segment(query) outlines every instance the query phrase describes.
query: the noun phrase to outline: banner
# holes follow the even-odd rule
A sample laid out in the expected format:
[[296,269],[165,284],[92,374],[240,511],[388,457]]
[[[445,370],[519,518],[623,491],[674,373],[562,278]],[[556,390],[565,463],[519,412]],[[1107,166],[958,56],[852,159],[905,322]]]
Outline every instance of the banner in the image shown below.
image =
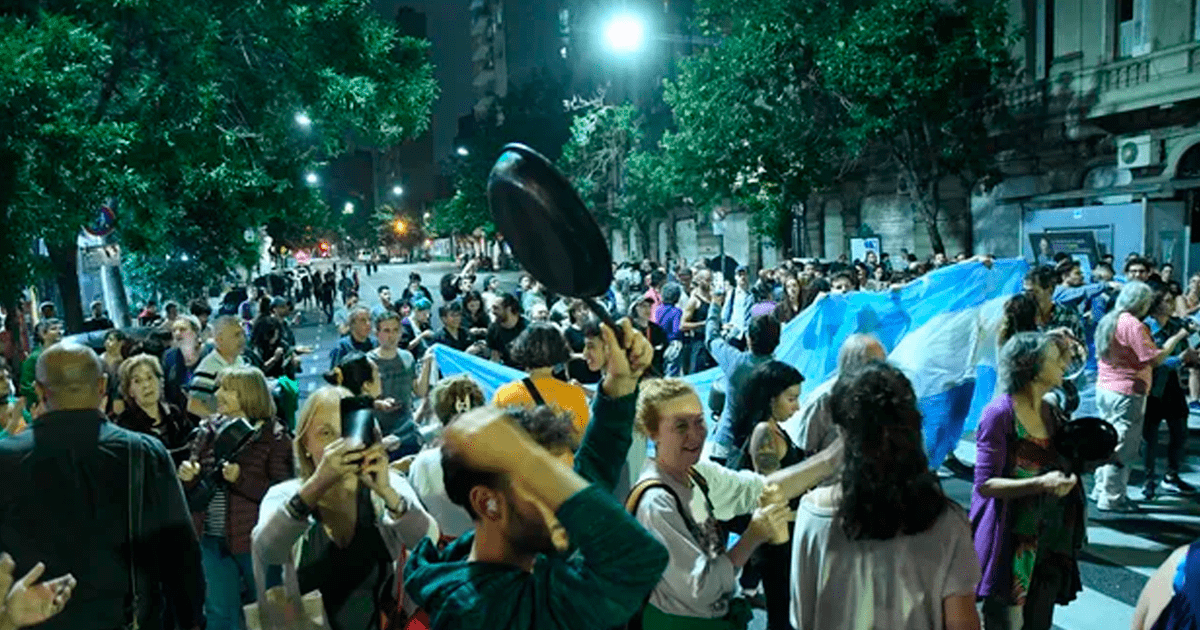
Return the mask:
[[[938,467],[966,430],[972,430],[984,406],[992,399],[996,384],[997,335],[1005,301],[1020,290],[1029,265],[1021,260],[996,260],[990,268],[978,262],[961,263],[936,270],[900,289],[881,293],[857,293],[824,296],[783,327],[775,357],[794,366],[804,375],[802,402],[836,374],[838,352],[845,339],[855,333],[868,333],[877,337],[889,352],[889,360],[910,378],[924,418],[923,429],[931,466]],[[437,364],[444,377],[465,372],[476,380],[490,399],[499,386],[525,377],[523,372],[439,345],[434,347]],[[721,375],[719,367],[684,377],[696,390],[706,407],[712,385]]]

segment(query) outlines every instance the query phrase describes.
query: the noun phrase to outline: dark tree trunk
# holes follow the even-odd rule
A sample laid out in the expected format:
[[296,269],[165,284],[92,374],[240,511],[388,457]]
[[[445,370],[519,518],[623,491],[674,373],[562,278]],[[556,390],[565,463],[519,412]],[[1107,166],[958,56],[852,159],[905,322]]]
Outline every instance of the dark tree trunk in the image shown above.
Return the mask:
[[81,330],[84,322],[77,259],[78,249],[74,242],[48,244],[51,263],[54,270],[55,279],[63,304],[64,311],[62,315],[66,330],[73,333]]
[[939,181],[935,178],[923,189],[916,189],[915,199],[925,221],[931,247],[934,253],[940,253],[945,254],[945,248],[937,221],[939,214]]

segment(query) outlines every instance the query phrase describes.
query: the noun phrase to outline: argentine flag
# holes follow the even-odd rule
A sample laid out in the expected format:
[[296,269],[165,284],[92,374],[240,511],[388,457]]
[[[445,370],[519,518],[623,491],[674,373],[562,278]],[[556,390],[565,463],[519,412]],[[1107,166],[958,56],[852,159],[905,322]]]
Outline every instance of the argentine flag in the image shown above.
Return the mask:
[[[861,292],[823,297],[783,327],[775,358],[795,366],[806,378],[802,401],[830,387],[836,372],[838,351],[847,337],[858,332],[877,336],[889,353],[889,362],[903,371],[912,382],[922,412],[925,443],[931,467],[938,467],[966,431],[973,429],[984,406],[993,398],[996,385],[997,340],[1005,301],[1022,290],[1023,279],[1029,267],[1023,260],[996,260],[990,267],[978,262],[965,262],[938,269],[897,290],[880,293]],[[443,377],[466,372],[478,382],[489,400],[501,385],[524,377],[525,373],[439,345],[433,351]],[[703,402],[721,375],[718,368],[683,377],[694,386]]]

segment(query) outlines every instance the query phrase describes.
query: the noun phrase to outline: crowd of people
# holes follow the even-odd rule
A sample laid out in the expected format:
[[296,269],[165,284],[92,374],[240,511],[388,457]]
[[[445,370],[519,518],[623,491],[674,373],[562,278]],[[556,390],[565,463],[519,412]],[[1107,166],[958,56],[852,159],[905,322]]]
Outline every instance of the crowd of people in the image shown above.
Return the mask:
[[[1102,262],[1086,282],[1076,260],[1035,267],[1005,306],[999,331],[997,396],[982,413],[969,507],[955,504],[925,454],[922,418],[910,378],[887,362],[887,348],[868,333],[844,340],[835,376],[804,396],[804,375],[775,356],[783,327],[815,302],[852,291],[891,291],[937,266],[972,262],[940,258],[900,266],[869,253],[865,261],[825,264],[792,260],[752,275],[746,267],[619,265],[611,291],[600,300],[618,329],[603,324],[587,303],[550,295],[532,276],[507,293],[494,275],[477,280],[476,262],[442,278],[434,293],[415,272],[397,297],[380,285],[369,305],[359,299],[356,272],[344,270],[342,306],[326,318],[340,329],[328,356],[327,384],[298,404],[293,304],[305,302],[303,277],[319,277],[323,288],[338,272],[302,274],[296,285],[230,290],[214,310],[204,300],[143,311],[145,325],[170,332],[169,347],[159,353],[109,325],[101,354],[63,337],[62,325],[51,316],[37,322],[38,344],[18,373],[5,369],[0,413],[0,628],[245,628],[247,616],[271,627],[298,627],[302,593],[320,593],[321,626],[335,630],[405,629],[411,622],[434,628],[742,629],[764,607],[770,628],[1052,628],[1054,610],[1083,590],[1079,566],[1090,499],[1099,510],[1130,513],[1141,508],[1126,490],[1140,449],[1146,471],[1141,500],[1195,492],[1179,475],[1200,352],[1187,346],[1200,307],[1200,276],[1183,292],[1170,271],[1134,255],[1118,277]],[[1200,582],[1194,546],[1175,552],[1143,591],[1134,627],[1194,623],[1191,584]],[[1084,398],[1117,430],[1118,445],[1111,458],[1086,467],[1068,459],[1054,445]],[[489,396],[469,374],[440,375],[432,349],[439,344],[518,369],[520,376]],[[705,401],[682,375],[719,368],[717,396]],[[1170,436],[1165,474],[1157,477],[1158,429],[1165,420]],[[1085,493],[1081,478],[1095,468],[1095,486]]]

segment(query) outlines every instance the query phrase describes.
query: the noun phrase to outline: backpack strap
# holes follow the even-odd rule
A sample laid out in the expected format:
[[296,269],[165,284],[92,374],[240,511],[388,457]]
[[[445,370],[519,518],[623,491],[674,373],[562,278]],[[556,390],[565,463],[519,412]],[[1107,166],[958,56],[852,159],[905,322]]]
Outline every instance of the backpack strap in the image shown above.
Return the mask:
[[[678,511],[683,519],[688,530],[695,540],[700,541],[704,540],[704,533],[695,522],[689,509],[685,508],[679,496],[671,487],[661,480],[653,479],[647,479],[636,484],[631,490],[625,505],[627,510],[631,515],[635,515],[639,504],[646,491],[655,488],[660,488],[668,492],[674,500]],[[713,514],[713,507],[708,495],[708,483],[694,468],[689,471],[689,477],[701,492],[703,496],[710,515]]]
[[522,379],[522,383],[529,392],[536,405],[541,406],[546,405],[546,402],[536,387],[531,378],[526,377]]

